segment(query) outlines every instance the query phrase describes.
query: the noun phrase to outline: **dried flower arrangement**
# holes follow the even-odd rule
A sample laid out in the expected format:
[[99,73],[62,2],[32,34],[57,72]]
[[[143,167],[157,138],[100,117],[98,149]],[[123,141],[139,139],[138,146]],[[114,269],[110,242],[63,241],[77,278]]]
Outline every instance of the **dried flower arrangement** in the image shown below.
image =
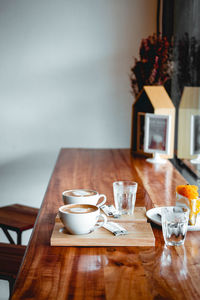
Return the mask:
[[172,42],[169,42],[166,37],[159,36],[155,34],[145,39],[143,39],[141,43],[139,52],[140,60],[135,59],[135,65],[131,69],[132,72],[130,77],[131,81],[131,85],[133,90],[134,95],[137,96],[142,89],[144,85],[164,85],[167,81],[171,79],[173,68],[172,53],[173,47]]

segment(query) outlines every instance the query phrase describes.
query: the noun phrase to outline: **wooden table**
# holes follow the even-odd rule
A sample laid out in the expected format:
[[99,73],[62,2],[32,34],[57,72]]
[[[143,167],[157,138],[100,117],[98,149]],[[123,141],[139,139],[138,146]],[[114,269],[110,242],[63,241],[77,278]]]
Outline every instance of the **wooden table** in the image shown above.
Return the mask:
[[91,188],[106,194],[109,202],[113,204],[112,181],[130,179],[138,182],[139,186],[137,196],[136,205],[150,208],[155,206],[170,205],[175,204],[175,185],[186,183],[184,179],[168,161],[166,165],[155,166],[146,162],[144,158],[132,157],[129,149],[102,150],[62,149],[60,153],[45,195],[35,227],[27,249],[25,257],[17,279],[12,298],[17,300],[26,299],[59,299],[105,299],[109,300],[140,299],[200,299],[200,232],[188,232],[184,246],[174,247],[165,247],[160,226],[152,225],[156,241],[155,247],[50,247],[50,239],[54,224],[54,220],[59,207],[63,204],[61,194],[65,189],[78,188]]

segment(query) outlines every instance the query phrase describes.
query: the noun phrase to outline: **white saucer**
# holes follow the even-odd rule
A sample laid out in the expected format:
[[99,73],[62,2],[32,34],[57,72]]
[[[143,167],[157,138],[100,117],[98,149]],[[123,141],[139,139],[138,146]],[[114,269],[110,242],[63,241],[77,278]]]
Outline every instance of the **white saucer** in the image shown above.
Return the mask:
[[[156,224],[160,226],[162,226],[161,219],[161,208],[163,207],[156,207],[158,208],[154,208],[147,211],[146,214],[147,218],[149,219]],[[188,231],[200,231],[200,217],[198,214],[196,224],[195,226],[188,225]]]

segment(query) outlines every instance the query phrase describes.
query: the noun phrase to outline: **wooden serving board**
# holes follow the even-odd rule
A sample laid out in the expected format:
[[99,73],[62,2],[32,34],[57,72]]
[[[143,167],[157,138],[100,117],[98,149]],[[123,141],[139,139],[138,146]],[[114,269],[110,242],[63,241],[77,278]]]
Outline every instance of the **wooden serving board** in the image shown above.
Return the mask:
[[51,246],[155,246],[155,239],[150,223],[147,223],[147,219],[144,213],[146,211],[145,208],[135,208],[135,214],[131,218],[128,216],[124,216],[119,219],[109,218],[108,222],[109,221],[117,222],[127,230],[128,230],[128,235],[115,236],[110,232],[104,228],[101,228],[89,234],[83,235],[74,235],[68,234],[58,216],[56,216],[55,223],[50,242]]
[[147,222],[146,211],[145,207],[135,207],[133,215],[124,215],[119,218],[107,217],[108,221],[117,222],[117,223],[132,222]]

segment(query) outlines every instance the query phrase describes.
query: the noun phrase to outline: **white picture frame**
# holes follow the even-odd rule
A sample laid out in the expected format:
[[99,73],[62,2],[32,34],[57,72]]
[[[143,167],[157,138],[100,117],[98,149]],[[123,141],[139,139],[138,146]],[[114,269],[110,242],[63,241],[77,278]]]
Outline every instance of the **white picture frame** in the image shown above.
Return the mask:
[[170,142],[171,120],[171,115],[160,115],[148,113],[146,113],[145,118],[145,123],[144,144],[144,151],[148,153],[151,153],[164,154],[168,155],[170,150]]
[[191,131],[190,138],[191,136],[190,145],[190,154],[192,155],[196,155],[200,154],[200,115],[193,115],[195,114],[191,115]]

